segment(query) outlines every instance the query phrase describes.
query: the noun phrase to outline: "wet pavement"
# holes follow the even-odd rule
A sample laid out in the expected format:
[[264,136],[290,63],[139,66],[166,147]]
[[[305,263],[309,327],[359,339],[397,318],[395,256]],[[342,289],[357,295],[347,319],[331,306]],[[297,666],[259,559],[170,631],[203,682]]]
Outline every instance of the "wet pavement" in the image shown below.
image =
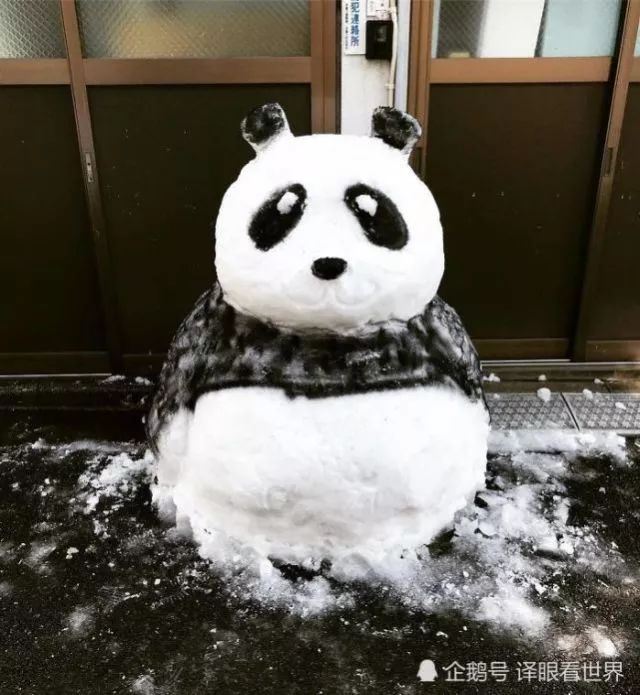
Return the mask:
[[[126,479],[101,480],[100,474],[124,452],[124,463],[141,461],[144,451],[141,417],[144,387],[102,401],[98,408],[81,388],[65,410],[49,392],[34,410],[33,395],[11,405],[7,392],[0,413],[0,693],[27,693],[262,694],[367,693],[385,695],[433,692],[482,693],[640,693],[639,651],[640,611],[640,451],[634,439],[627,440],[631,466],[598,457],[574,462],[581,473],[565,481],[571,527],[587,529],[616,550],[616,562],[625,568],[616,575],[560,557],[540,555],[539,562],[557,563],[555,593],[543,592],[535,600],[551,617],[551,627],[537,636],[476,619],[463,611],[418,609],[365,584],[349,586],[351,601],[319,615],[302,615],[283,605],[265,604],[241,592],[199,555],[191,541],[158,518],[151,504],[149,473],[134,466]],[[489,462],[489,488],[512,469],[510,461],[494,455]],[[597,628],[615,643],[616,654],[595,646],[584,635]],[[417,676],[422,661],[432,660],[439,676],[434,683],[420,682]],[[452,534],[445,534],[429,549],[434,558],[451,553]],[[280,569],[290,582],[304,583],[308,578],[294,567]],[[570,647],[562,643],[562,635],[573,635]],[[91,496],[100,484],[102,495]]]

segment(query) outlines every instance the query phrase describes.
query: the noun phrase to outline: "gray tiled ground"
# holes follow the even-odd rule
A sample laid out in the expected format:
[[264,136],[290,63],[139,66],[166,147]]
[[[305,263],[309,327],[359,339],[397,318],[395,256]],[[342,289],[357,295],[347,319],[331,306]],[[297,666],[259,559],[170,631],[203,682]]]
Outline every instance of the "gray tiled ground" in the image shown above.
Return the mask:
[[640,394],[617,393],[609,394],[593,394],[590,398],[581,393],[565,393],[564,397],[581,430],[613,430],[623,433],[640,433]]
[[491,393],[486,395],[492,419],[492,429],[547,429],[612,430],[624,434],[640,434],[640,394],[618,393],[594,393],[590,396],[579,393],[554,392],[549,402],[544,402],[534,393]]
[[487,400],[492,420],[492,429],[576,429],[573,418],[560,393],[553,393],[549,402],[542,401],[536,394],[510,393],[502,393],[500,394],[487,394]]

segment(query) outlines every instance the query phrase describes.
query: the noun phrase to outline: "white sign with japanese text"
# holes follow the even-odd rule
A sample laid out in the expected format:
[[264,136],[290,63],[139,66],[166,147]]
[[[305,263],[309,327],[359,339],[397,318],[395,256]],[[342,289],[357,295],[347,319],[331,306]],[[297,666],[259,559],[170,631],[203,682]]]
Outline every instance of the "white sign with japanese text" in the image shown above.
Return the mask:
[[343,5],[343,49],[345,55],[363,55],[366,51],[365,32],[366,12],[366,4],[365,0],[344,0]]

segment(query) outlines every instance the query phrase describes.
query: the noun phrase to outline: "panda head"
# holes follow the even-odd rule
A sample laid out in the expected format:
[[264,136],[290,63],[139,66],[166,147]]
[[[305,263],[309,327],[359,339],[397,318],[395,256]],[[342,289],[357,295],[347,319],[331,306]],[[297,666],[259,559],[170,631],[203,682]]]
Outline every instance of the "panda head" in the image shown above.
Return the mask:
[[216,268],[225,299],[238,310],[281,327],[348,334],[361,331],[374,324],[392,319],[406,320],[422,312],[437,291],[444,269],[442,230],[437,207],[431,193],[408,165],[408,157],[420,134],[420,125],[411,116],[384,106],[374,111],[371,137],[339,135],[292,136],[283,109],[277,104],[267,104],[252,111],[242,122],[242,134],[257,153],[224,195],[216,225]]

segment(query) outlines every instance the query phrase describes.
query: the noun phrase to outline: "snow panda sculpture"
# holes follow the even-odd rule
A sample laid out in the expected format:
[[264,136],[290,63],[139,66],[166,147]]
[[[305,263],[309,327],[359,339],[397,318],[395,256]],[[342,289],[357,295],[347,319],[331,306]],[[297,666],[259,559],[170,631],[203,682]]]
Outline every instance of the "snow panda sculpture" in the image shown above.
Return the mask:
[[436,295],[444,268],[442,231],[437,207],[429,190],[410,168],[408,158],[421,130],[415,118],[383,106],[373,114],[371,137],[336,135],[293,136],[279,104],[267,104],[252,111],[241,124],[242,134],[256,153],[224,195],[215,227],[217,283],[200,297],[171,344],[147,422],[148,437],[157,461],[157,499],[171,502],[201,532],[217,532],[268,555],[292,559],[332,557],[355,551],[361,555],[392,547],[406,548],[429,542],[485,482],[488,421],[477,354],[456,312]]

